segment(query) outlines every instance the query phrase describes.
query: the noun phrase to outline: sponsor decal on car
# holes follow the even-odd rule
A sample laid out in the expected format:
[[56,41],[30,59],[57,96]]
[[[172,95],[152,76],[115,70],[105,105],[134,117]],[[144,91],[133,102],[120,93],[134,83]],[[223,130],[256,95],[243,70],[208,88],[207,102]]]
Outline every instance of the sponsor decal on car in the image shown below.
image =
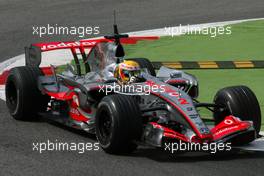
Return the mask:
[[45,51],[53,49],[61,49],[71,47],[81,47],[79,46],[89,47],[93,46],[97,43],[94,41],[90,41],[92,42],[86,41],[81,41],[79,42],[61,42],[57,43],[53,42],[55,43],[43,44],[38,44],[38,46],[40,46],[42,51]]

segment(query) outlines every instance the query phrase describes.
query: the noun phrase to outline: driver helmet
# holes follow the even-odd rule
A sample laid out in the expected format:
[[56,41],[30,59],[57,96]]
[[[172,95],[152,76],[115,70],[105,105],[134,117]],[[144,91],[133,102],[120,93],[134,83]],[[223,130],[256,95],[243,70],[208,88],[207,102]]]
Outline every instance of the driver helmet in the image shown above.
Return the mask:
[[139,77],[141,73],[141,70],[139,64],[137,62],[130,60],[124,60],[124,61],[118,64],[115,69],[114,76],[116,78],[123,84],[128,84],[136,81]]

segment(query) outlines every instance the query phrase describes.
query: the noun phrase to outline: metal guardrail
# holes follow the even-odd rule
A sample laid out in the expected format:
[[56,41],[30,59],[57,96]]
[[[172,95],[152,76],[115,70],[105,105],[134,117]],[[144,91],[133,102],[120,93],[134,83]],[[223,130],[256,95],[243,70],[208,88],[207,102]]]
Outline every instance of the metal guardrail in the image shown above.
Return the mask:
[[170,68],[179,69],[247,69],[260,68],[264,68],[264,60],[246,60],[242,61],[187,61],[167,62],[159,62],[157,61],[152,63],[155,69],[159,69],[161,66],[165,66]]

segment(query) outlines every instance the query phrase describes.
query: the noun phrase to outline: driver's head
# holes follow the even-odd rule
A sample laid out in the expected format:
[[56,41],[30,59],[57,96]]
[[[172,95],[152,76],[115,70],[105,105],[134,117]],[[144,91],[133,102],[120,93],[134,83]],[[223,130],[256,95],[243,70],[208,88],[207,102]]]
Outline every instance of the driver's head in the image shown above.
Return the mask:
[[118,64],[116,68],[114,73],[114,77],[118,79],[122,84],[130,84],[128,83],[136,82],[141,73],[140,67],[138,63],[134,61],[130,60],[124,60],[124,61]]

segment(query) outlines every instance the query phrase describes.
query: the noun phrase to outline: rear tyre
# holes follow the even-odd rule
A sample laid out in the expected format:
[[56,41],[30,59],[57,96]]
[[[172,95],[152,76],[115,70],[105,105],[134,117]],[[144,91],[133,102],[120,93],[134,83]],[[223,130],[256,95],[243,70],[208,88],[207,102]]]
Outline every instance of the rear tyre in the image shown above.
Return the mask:
[[250,88],[249,88],[245,86],[232,86],[234,87],[229,87],[219,90],[215,96],[214,100],[215,104],[220,105],[221,105],[226,108],[222,109],[220,108],[216,108],[214,114],[214,118],[216,122],[216,124],[220,123],[227,115],[232,115],[238,117],[242,120],[247,121],[252,121],[257,134],[260,132],[261,124],[261,113],[259,104],[257,99],[255,95]]
[[38,112],[45,111],[47,107],[49,101],[49,97],[45,95],[42,95],[38,88],[38,77],[43,75],[40,69],[36,67],[22,66],[24,67],[18,67],[11,69],[10,73],[7,79],[5,91],[6,91],[6,103],[10,113],[15,119],[20,120],[31,120],[37,116]]
[[125,60],[132,60],[138,63],[141,68],[146,68],[150,74],[150,75],[155,76],[156,76],[156,73],[154,68],[151,62],[146,58],[130,58]]
[[133,97],[131,96],[120,95],[116,94],[117,95],[110,95],[103,98],[99,104],[95,119],[96,127],[96,135],[101,147],[104,151],[108,153],[115,154],[129,153],[135,150],[137,146],[133,141],[140,139],[142,131],[142,124],[141,113],[138,105]]

